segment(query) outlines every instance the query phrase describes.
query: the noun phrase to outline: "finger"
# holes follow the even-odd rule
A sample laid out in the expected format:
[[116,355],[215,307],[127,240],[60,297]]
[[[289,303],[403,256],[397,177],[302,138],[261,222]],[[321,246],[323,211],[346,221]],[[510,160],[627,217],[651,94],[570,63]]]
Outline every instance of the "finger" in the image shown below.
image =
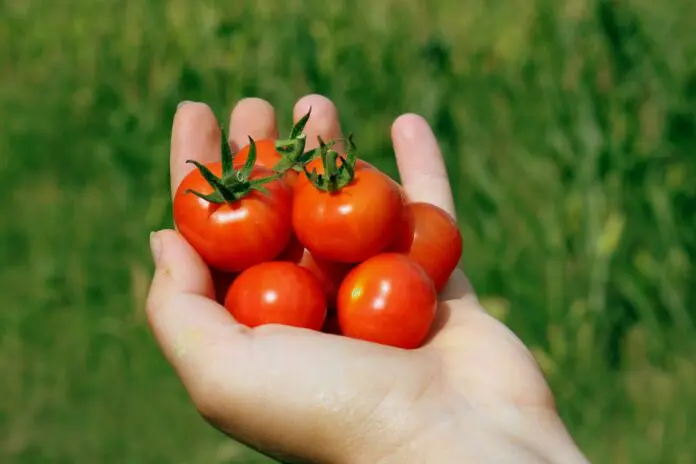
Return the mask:
[[235,151],[247,145],[249,136],[256,140],[273,139],[278,139],[276,115],[273,106],[265,100],[258,98],[246,98],[239,101],[231,112],[229,128],[228,132],[230,144]]
[[[151,245],[155,267],[155,272],[148,295],[147,308],[148,320],[158,341],[168,357],[176,358],[173,348],[176,344],[172,338],[174,324],[181,323],[181,317],[172,313],[170,307],[172,303],[177,304],[180,300],[191,301],[204,301],[215,297],[215,288],[209,269],[192,247],[176,232],[171,230],[165,230],[151,234]],[[221,311],[215,311],[215,317],[223,322],[229,320],[230,316],[225,314]]]
[[193,249],[177,232],[166,230],[152,234],[151,242],[156,268],[147,301],[147,317],[158,345],[175,370],[187,389],[197,385],[197,391],[203,391],[211,380],[211,372],[215,372],[219,358],[211,355],[222,342],[226,352],[224,357],[231,361],[244,352],[249,340],[248,329],[237,323],[225,309],[214,301],[215,288],[206,265]]
[[444,161],[436,139],[427,121],[420,116],[413,114],[405,114],[396,119],[392,126],[392,136],[398,169],[405,192],[409,199],[414,202],[427,202],[440,207],[456,218],[453,197]]
[[318,146],[318,136],[327,141],[342,137],[342,133],[337,109],[330,99],[320,95],[312,94],[303,97],[296,103],[293,113],[293,118],[295,122],[299,121],[311,109],[311,115],[304,132],[307,136],[306,150],[312,150]]
[[202,163],[212,162],[220,159],[220,130],[214,114],[208,105],[195,102],[185,102],[179,106],[174,118],[171,137],[170,160],[170,173],[171,191],[173,196],[181,181],[194,167],[185,161],[192,159]]

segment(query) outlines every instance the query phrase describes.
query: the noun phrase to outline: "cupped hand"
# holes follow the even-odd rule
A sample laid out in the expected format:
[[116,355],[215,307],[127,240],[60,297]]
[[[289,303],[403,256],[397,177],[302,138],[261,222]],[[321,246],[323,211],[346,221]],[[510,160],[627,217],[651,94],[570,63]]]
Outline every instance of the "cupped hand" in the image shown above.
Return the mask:
[[[514,334],[483,310],[462,271],[457,270],[440,296],[439,316],[432,334],[422,348],[408,351],[303,329],[272,325],[249,329],[237,323],[215,299],[214,281],[207,267],[185,240],[172,229],[153,233],[151,240],[156,268],[147,304],[148,319],[159,345],[180,378],[201,415],[225,434],[266,454],[287,462],[347,463],[474,462],[555,462],[567,464],[587,462],[570,438],[556,412],[553,397],[531,354]],[[402,184],[409,200],[430,202],[455,215],[450,185],[438,144],[425,119],[408,113],[395,120],[391,134]],[[209,106],[198,102],[180,105],[173,122],[170,163],[172,193],[191,168],[187,158],[205,162],[219,159],[219,125]],[[274,108],[263,100],[250,98],[240,101],[232,112],[228,134],[233,148],[245,145],[249,136],[258,139],[278,136]],[[314,147],[319,135],[325,140],[342,137],[336,107],[324,97],[312,95],[300,99],[293,110],[296,121],[312,107],[312,116],[306,130],[309,149]]]

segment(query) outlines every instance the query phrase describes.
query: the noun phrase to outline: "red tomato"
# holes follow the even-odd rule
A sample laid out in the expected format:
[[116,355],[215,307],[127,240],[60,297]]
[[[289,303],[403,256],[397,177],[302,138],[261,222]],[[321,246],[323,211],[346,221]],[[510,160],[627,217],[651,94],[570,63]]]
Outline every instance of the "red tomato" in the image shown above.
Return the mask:
[[[263,185],[268,194],[255,190],[250,191],[244,198],[231,202],[213,203],[186,191],[190,189],[208,195],[214,190],[198,169],[194,169],[184,179],[179,186],[174,198],[173,211],[174,220],[179,231],[210,267],[227,272],[238,272],[253,265],[274,259],[287,245],[291,236],[292,192],[283,180],[277,179]],[[267,177],[273,174],[269,169],[256,165],[251,171],[249,179],[253,180]],[[206,166],[215,175],[220,177],[222,170],[221,162],[215,162]]]
[[325,293],[329,307],[335,307],[338,289],[342,281],[354,265],[328,261],[312,255],[306,248],[299,262],[299,265],[309,270],[321,283]]
[[[256,147],[256,160],[255,164],[271,169],[284,157],[276,148],[275,140],[266,139],[266,140],[255,141]],[[246,162],[249,154],[250,144],[246,144],[235,156],[234,161],[235,166],[241,166]],[[298,177],[299,173],[289,168],[285,173],[283,178],[290,187],[294,185]]]
[[302,260],[305,250],[303,245],[302,245],[294,234],[292,234],[288,244],[284,250],[273,260],[278,261],[288,261],[297,264]]
[[339,288],[337,312],[341,333],[345,336],[406,349],[411,349],[419,347],[426,337],[435,318],[437,305],[437,295],[432,281],[419,265],[405,255],[394,253],[384,253],[369,259],[355,267],[346,277]]
[[309,182],[300,185],[300,181],[296,184],[293,211],[293,227],[299,240],[315,257],[329,261],[345,263],[358,263],[381,252],[392,243],[396,232],[395,225],[402,221],[403,201],[397,184],[385,174],[376,169],[362,166],[357,166],[353,180],[338,191],[332,193],[320,190]]
[[274,260],[279,261],[288,261],[297,264],[310,271],[321,283],[327,299],[327,303],[329,307],[335,307],[336,297],[341,281],[347,274],[352,269],[353,265],[328,261],[315,257],[307,250],[303,246],[293,234],[289,246]]
[[460,260],[463,246],[461,233],[455,220],[444,210],[434,205],[427,203],[406,203],[404,210],[404,217],[394,244],[390,249],[405,254],[419,264],[431,278],[438,292],[443,289]]
[[260,263],[245,270],[234,280],[225,298],[224,306],[238,322],[249,327],[255,327],[267,324],[280,324],[311,329],[319,331],[323,326],[327,311],[323,289],[317,279],[307,270],[291,262],[276,261]]

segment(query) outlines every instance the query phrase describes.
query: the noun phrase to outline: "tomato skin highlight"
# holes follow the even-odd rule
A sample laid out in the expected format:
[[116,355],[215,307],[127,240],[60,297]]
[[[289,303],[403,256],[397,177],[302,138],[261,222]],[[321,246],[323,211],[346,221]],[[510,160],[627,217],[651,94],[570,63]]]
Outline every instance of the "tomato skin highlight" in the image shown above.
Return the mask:
[[268,324],[280,324],[320,331],[323,325],[327,314],[324,292],[320,283],[309,271],[296,264],[286,261],[263,262],[245,270],[234,280],[225,298],[224,306],[239,323],[251,328]]
[[431,278],[438,292],[443,289],[461,259],[463,244],[462,236],[457,223],[446,211],[432,204],[421,202],[405,204],[403,219],[391,250],[404,254],[418,263]]
[[405,349],[413,349],[419,347],[428,335],[436,314],[437,304],[437,294],[431,279],[419,265],[403,254],[391,253],[384,253],[369,259],[355,267],[346,277],[339,288],[337,312],[340,331],[344,336]]
[[363,167],[355,169],[355,177],[351,183],[334,193],[323,192],[310,183],[302,185],[297,184],[294,193],[293,228],[300,242],[316,257],[324,260],[343,263],[359,263],[385,250],[393,241],[397,231],[395,226],[401,222],[403,211],[403,199],[397,184],[382,172],[376,169]]
[[[185,191],[189,189],[205,194],[210,194],[214,190],[197,169],[193,169],[181,182],[174,197],[173,208],[174,221],[180,233],[193,247],[210,267],[221,271],[233,273],[241,271],[253,265],[273,259],[281,253],[288,243],[292,232],[292,191],[283,180],[279,179],[263,184],[270,194],[257,191],[252,191],[241,199],[232,203],[214,204]],[[271,176],[273,171],[256,165],[249,176],[251,180]],[[217,176],[221,175],[222,168],[221,161],[206,165]]]
[[[269,139],[264,139],[259,141],[255,141],[256,149],[256,159],[255,164],[261,166],[271,169],[283,158],[282,154],[277,151],[275,144],[275,140]],[[238,151],[234,156],[234,166],[243,166],[249,156],[250,144],[247,144]],[[299,173],[289,168],[283,175],[283,179],[291,188],[297,180]]]

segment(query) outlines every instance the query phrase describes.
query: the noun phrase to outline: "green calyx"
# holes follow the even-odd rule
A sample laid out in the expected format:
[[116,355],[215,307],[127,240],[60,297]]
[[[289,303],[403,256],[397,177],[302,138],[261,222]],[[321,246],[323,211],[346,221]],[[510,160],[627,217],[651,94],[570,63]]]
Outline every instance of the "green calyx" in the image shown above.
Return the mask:
[[249,136],[249,151],[247,159],[242,169],[235,169],[233,164],[234,155],[231,151],[224,128],[221,127],[221,152],[222,176],[218,177],[210,171],[207,167],[195,160],[187,160],[187,163],[194,164],[213,189],[211,194],[203,194],[190,189],[186,190],[186,193],[191,193],[209,202],[219,204],[236,202],[255,190],[268,194],[268,190],[262,185],[280,178],[281,174],[277,174],[259,179],[250,179],[256,160],[256,145],[254,140]]
[[[347,142],[348,146],[345,157],[341,155],[333,149],[336,141],[332,141],[327,144],[319,136],[319,146],[316,150],[324,168],[324,174],[318,174],[316,170],[308,171],[304,163],[302,167],[309,181],[319,190],[331,193],[337,192],[352,182],[355,176],[355,167],[357,160],[356,148],[352,138],[352,133],[347,138]],[[311,157],[318,156],[315,152]]]
[[308,159],[312,152],[304,153],[306,142],[306,135],[304,129],[310,117],[312,109],[310,107],[308,111],[293,127],[288,138],[275,141],[275,148],[282,157],[273,167],[273,171],[279,173],[283,173],[288,170],[292,169],[298,172],[302,171],[302,166]]

